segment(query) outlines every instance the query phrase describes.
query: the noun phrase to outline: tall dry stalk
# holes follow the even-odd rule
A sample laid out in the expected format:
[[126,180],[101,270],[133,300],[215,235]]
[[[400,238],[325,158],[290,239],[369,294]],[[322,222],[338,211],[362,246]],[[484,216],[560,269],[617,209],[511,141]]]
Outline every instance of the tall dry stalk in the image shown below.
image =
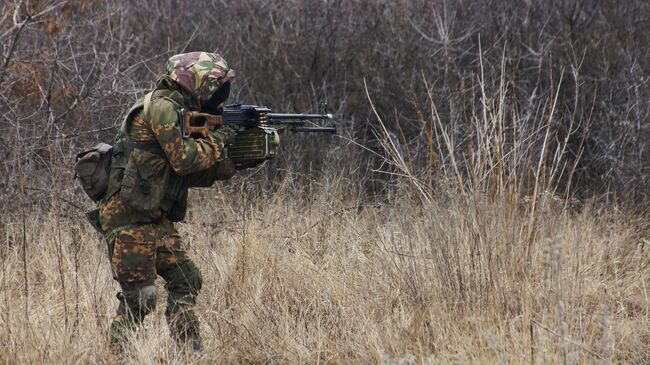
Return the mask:
[[[2,287],[4,306],[8,308],[10,307],[9,290],[7,283],[7,266],[10,248],[15,244],[12,237],[10,239],[9,233],[5,226],[4,220],[0,218],[0,232],[2,241],[0,241],[0,264],[2,267]],[[3,311],[2,315],[5,326],[5,333],[7,337],[4,341],[8,343],[13,337],[11,324],[9,320],[9,311]]]
[[73,226],[71,231],[72,241],[73,260],[74,270],[74,276],[75,284],[74,288],[75,308],[75,319],[73,323],[73,336],[77,333],[79,322],[80,324],[80,300],[81,294],[79,281],[80,271],[80,256],[79,258],[82,243],[80,235],[77,226]]
[[30,324],[29,315],[30,301],[29,296],[28,275],[27,248],[28,250],[26,219],[28,217],[24,207],[22,210],[22,252],[22,269],[23,279],[24,319],[25,332],[26,334]]
[[[60,211],[57,215],[56,225],[57,245],[57,263],[60,280],[61,288],[61,295],[63,300],[64,312],[64,327],[66,334],[68,329],[68,323],[69,319],[67,298],[65,282],[65,271],[63,261],[63,238],[61,234],[61,230]],[[65,338],[61,339],[65,341]]]

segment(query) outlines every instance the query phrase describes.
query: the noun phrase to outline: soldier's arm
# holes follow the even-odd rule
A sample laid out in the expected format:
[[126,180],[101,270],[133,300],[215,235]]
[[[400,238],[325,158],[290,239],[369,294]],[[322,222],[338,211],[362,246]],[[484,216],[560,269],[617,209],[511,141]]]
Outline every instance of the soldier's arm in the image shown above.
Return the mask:
[[220,159],[223,145],[211,136],[203,139],[183,138],[180,131],[177,111],[172,103],[164,99],[157,99],[151,102],[150,111],[150,120],[152,129],[170,164],[174,171],[179,175],[185,175],[207,169],[216,164]]
[[209,187],[216,181],[230,179],[236,172],[236,171],[231,161],[227,159],[224,159],[219,161],[216,165],[206,170],[190,174],[188,177],[189,187]]

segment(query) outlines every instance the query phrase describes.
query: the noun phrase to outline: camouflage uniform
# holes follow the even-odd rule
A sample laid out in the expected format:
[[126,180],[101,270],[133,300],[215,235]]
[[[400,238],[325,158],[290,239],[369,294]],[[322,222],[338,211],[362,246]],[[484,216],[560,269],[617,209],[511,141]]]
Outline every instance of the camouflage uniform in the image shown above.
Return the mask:
[[137,101],[127,114],[116,138],[107,193],[100,205],[99,222],[107,241],[113,275],[121,287],[120,303],[110,329],[112,344],[120,344],[155,306],[157,294],[154,282],[158,274],[166,281],[167,299],[166,316],[172,336],[181,343],[189,342],[196,348],[200,347],[198,320],[192,309],[202,285],[201,272],[188,256],[182,241],[172,222],[184,219],[187,203],[187,189],[196,186],[209,186],[216,180],[229,178],[235,173],[231,163],[222,157],[222,151],[234,132],[228,128],[221,128],[204,138],[183,138],[180,127],[178,113],[181,108],[188,110],[200,110],[219,87],[234,80],[234,73],[218,53],[192,52],[171,57],[165,65],[166,73],[158,82],[153,92]]

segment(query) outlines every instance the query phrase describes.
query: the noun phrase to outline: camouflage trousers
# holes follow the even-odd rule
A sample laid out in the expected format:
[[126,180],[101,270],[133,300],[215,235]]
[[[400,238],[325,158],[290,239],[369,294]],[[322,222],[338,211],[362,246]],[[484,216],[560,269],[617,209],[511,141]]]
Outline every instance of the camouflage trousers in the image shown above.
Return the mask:
[[167,293],[167,307],[165,313],[172,337],[180,343],[186,343],[200,338],[198,320],[192,308],[196,303],[197,296],[202,286],[202,277],[198,268],[187,256],[181,238],[170,221],[157,224],[150,224],[127,228],[118,232],[113,241],[109,240],[109,249],[112,271],[122,290],[118,297],[120,301],[117,311],[110,328],[111,344],[123,344],[131,333],[156,306],[157,298],[157,290],[154,283],[159,274],[164,280]]

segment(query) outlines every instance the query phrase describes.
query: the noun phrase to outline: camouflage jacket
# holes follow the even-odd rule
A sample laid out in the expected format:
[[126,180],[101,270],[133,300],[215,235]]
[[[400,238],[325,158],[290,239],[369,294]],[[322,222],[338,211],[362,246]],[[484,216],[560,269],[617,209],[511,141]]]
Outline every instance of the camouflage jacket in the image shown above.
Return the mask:
[[179,221],[184,218],[187,205],[188,187],[210,186],[215,180],[230,178],[235,172],[228,160],[222,160],[223,142],[216,133],[204,138],[184,138],[180,130],[178,113],[181,108],[188,110],[199,110],[201,100],[216,90],[230,72],[220,55],[198,52],[171,57],[166,66],[167,74],[160,79],[147,104],[144,97],[137,100],[125,117],[115,143],[107,193],[100,205],[99,220],[103,232],[107,234],[131,225],[153,223],[164,221]]

